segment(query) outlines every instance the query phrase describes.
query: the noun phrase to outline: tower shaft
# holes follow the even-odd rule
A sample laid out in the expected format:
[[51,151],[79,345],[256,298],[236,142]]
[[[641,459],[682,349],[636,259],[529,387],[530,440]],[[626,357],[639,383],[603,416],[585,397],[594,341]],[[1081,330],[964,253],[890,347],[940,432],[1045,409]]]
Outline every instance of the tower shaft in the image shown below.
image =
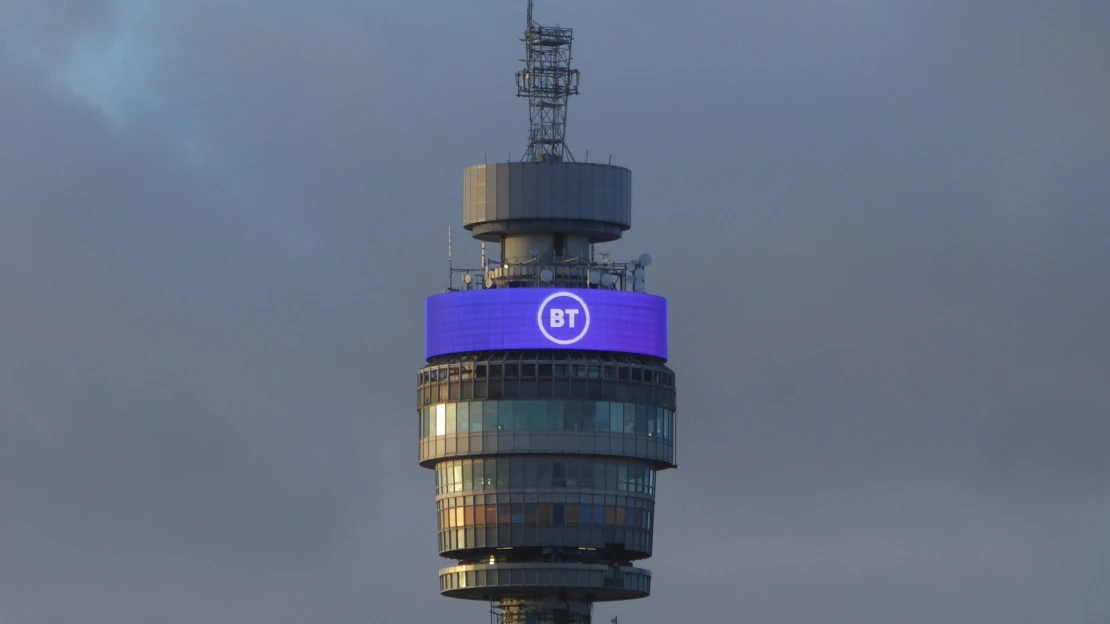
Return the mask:
[[[619,239],[631,226],[631,171],[611,164],[574,163],[565,145],[566,100],[577,91],[577,71],[570,69],[571,29],[537,25],[529,1],[525,69],[517,75],[518,95],[528,98],[531,121],[528,152],[524,161],[477,165],[464,170],[463,226],[483,244],[483,265],[479,270],[449,268],[453,275],[464,272],[463,285],[427,299],[425,365],[418,374],[419,463],[435,472],[439,554],[455,564],[440,570],[440,591],[445,596],[490,602],[496,624],[590,624],[593,604],[648,597],[652,574],[636,563],[652,556],[657,474],[676,466],[675,374],[667,365],[667,300],[644,292],[644,269],[651,260],[646,254],[628,264],[594,259],[594,246]],[[484,244],[499,245],[500,258],[487,263]]]

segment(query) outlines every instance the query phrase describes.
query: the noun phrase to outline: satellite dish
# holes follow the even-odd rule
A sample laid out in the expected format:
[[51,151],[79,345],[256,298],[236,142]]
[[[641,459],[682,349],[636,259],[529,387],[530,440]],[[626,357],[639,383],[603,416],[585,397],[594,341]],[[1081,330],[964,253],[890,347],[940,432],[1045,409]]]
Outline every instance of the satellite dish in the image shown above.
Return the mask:
[[605,287],[610,287],[613,285],[614,279],[612,275],[607,273],[601,275],[600,279],[601,283]]
[[531,256],[534,257],[538,256],[538,252],[537,248],[533,247],[531,247],[529,251]]
[[645,289],[644,281],[634,281],[634,291],[638,293],[643,293]]
[[589,284],[596,285],[600,282],[601,276],[600,272],[596,270],[591,270],[589,273]]
[[643,268],[641,267],[634,270],[634,276],[637,281],[644,281],[645,272]]
[[471,284],[472,280],[472,278],[471,274],[468,273],[464,274],[463,279],[464,283],[469,284]]
[[549,269],[544,269],[540,275],[540,279],[545,283],[550,283],[553,278],[553,272]]
[[630,272],[634,271],[636,267],[635,263],[630,262],[625,265],[626,270]]
[[487,277],[485,280],[485,286],[487,289],[492,288],[493,284],[493,280],[492,279]]
[[643,253],[639,258],[639,264],[644,267],[649,266],[652,261],[652,257],[647,253]]

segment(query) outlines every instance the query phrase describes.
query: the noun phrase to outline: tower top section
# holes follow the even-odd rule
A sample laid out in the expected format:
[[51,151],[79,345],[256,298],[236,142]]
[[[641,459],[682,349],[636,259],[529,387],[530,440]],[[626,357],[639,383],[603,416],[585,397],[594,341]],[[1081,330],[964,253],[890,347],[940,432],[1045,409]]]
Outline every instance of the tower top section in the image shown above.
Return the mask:
[[569,96],[578,94],[579,72],[570,67],[573,32],[570,28],[541,26],[533,20],[533,0],[528,1],[527,24],[523,40],[525,44],[525,69],[516,74],[518,97],[527,98],[529,103],[530,126],[528,147],[522,160],[536,162],[560,162],[566,160],[574,160],[565,142],[567,107]]

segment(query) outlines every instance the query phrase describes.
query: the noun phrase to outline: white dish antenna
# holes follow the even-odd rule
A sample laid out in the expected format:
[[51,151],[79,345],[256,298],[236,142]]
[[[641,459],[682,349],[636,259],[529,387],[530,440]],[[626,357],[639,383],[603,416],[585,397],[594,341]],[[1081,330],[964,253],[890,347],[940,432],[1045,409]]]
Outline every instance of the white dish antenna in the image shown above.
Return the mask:
[[601,279],[601,273],[596,270],[591,270],[589,273],[589,283],[593,285],[597,285]]
[[645,290],[645,286],[643,281],[634,281],[634,291],[638,293],[643,293]]
[[540,279],[545,283],[550,283],[553,278],[553,272],[549,269],[544,269],[540,274]]
[[608,273],[605,273],[600,276],[601,285],[607,288],[612,286],[614,282],[614,279],[612,275]]
[[652,261],[652,257],[648,253],[644,253],[638,258],[639,263],[642,267],[646,267],[650,265]]

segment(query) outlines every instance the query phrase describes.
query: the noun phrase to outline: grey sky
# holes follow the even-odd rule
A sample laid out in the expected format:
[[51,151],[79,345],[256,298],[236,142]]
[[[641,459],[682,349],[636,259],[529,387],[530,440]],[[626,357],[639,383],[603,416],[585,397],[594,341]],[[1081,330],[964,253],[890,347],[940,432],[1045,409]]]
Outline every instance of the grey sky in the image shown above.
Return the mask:
[[[596,609],[597,621],[840,622],[1102,623],[1110,620],[1110,173],[1110,5],[1101,0],[1042,2],[540,0],[537,19],[574,26],[583,94],[571,102],[568,141],[578,157],[608,158],[634,171],[634,229],[611,250],[616,257],[653,253],[648,289],[671,299],[672,364],[679,381],[680,469],[660,478],[652,599]],[[352,622],[486,621],[485,606],[437,597],[433,476],[416,465],[414,373],[421,364],[423,298],[444,287],[446,226],[456,225],[456,256],[476,265],[478,251],[459,231],[462,168],[523,151],[528,113],[513,94],[524,2],[5,0],[0,9],[0,624]]]

